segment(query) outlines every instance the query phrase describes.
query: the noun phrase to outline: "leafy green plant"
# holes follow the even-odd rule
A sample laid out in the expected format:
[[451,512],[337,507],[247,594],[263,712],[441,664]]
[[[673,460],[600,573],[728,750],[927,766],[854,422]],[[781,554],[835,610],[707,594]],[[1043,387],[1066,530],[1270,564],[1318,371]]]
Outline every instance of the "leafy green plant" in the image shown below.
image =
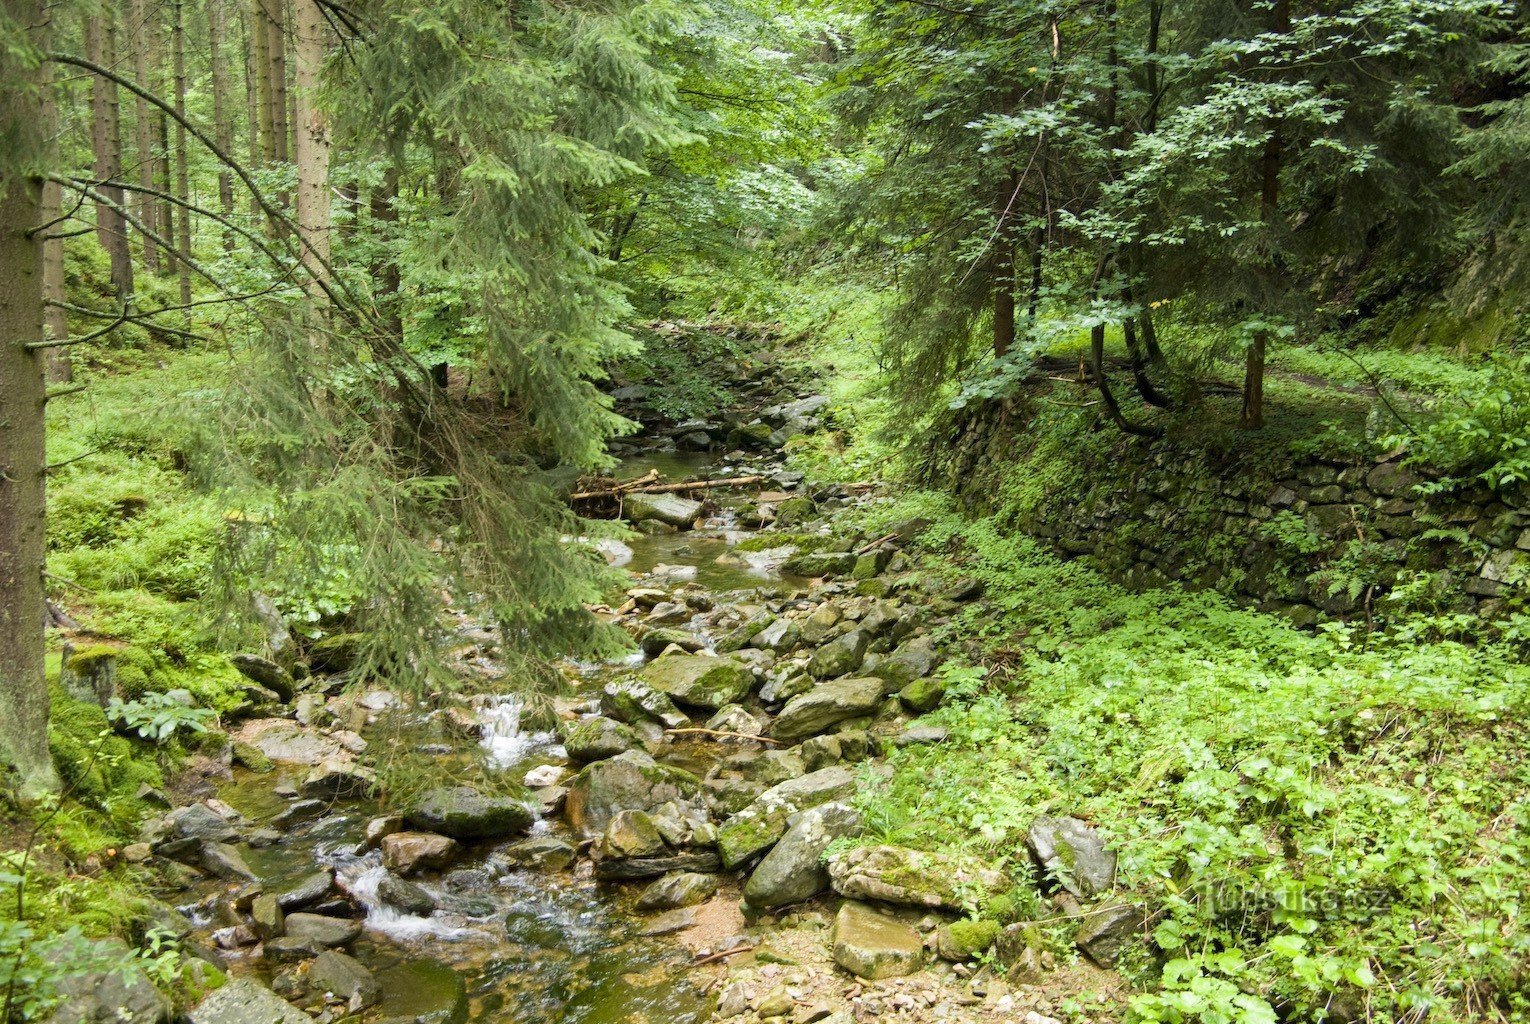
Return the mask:
[[167,739],[182,730],[194,733],[206,732],[208,722],[216,718],[216,712],[209,709],[190,706],[167,694],[150,692],[133,701],[126,702],[113,698],[107,709],[107,716],[121,727],[134,731],[139,737],[157,742]]

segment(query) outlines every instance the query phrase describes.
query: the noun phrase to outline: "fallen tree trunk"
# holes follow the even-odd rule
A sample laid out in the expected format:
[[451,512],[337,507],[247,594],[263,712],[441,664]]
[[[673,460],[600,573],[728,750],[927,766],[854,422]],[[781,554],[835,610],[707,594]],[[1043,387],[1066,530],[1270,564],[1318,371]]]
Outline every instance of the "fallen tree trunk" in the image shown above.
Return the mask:
[[618,485],[606,489],[590,490],[576,492],[570,496],[571,500],[582,500],[606,497],[616,497],[627,494],[638,493],[668,493],[710,489],[718,487],[737,487],[763,482],[767,478],[762,475],[749,476],[712,480],[635,486],[630,484]]

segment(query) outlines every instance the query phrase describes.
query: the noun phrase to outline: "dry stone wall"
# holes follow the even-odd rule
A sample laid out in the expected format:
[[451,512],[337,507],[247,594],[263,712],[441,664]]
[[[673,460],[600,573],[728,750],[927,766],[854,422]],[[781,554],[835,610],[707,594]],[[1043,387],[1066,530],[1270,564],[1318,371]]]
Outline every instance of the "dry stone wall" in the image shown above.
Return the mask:
[[[1045,541],[1064,555],[1089,558],[1112,577],[1137,588],[1174,582],[1221,591],[1248,605],[1284,613],[1303,626],[1334,618],[1386,617],[1400,607],[1472,613],[1495,619],[1530,602],[1530,503],[1523,494],[1506,497],[1486,491],[1429,495],[1418,488],[1428,480],[1396,454],[1380,458],[1288,454],[1263,448],[1214,450],[1190,441],[1146,440],[1116,436],[1106,443],[1082,443],[1068,451],[1073,464],[1067,483],[1011,508],[1015,527]],[[927,484],[953,491],[969,504],[995,510],[1006,476],[1036,441],[1025,409],[994,402],[963,410],[938,429],[922,452],[920,468]]]

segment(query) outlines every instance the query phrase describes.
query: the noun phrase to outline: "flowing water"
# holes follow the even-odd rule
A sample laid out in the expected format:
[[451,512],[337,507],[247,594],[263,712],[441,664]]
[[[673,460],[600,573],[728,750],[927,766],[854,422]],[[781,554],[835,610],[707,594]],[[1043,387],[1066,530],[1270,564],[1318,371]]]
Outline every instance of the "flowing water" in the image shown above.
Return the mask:
[[[632,893],[578,874],[511,869],[492,844],[481,844],[443,876],[418,880],[444,907],[427,917],[390,908],[377,897],[377,886],[386,874],[377,852],[355,853],[375,804],[339,804],[323,819],[293,831],[277,844],[248,852],[249,865],[274,889],[327,865],[335,870],[337,883],[366,913],[364,932],[352,952],[375,972],[384,992],[378,1016],[452,1024],[463,1019],[494,1024],[690,1024],[708,1015],[708,998],[692,982],[691,952],[668,940],[637,935],[638,919],[624,907]],[[780,554],[738,552],[735,545],[743,536],[726,510],[694,532],[633,537],[629,572],[665,587],[687,581],[708,591],[719,601],[781,591],[789,584],[769,569]],[[476,747],[459,742],[452,755],[479,762],[473,767],[519,781],[530,768],[564,762],[555,734],[526,728],[519,699],[508,694],[482,699],[476,712],[484,730]],[[300,782],[301,770],[291,776],[238,774],[219,796],[258,825],[289,804],[273,791],[278,781]],[[670,455],[628,464],[624,475],[639,475],[654,467],[677,479],[706,467],[705,457]],[[693,770],[720,755],[684,744],[669,759]],[[632,664],[583,667],[594,684]],[[533,834],[565,834],[562,821],[538,821]],[[413,735],[438,740],[443,732],[421,719]]]

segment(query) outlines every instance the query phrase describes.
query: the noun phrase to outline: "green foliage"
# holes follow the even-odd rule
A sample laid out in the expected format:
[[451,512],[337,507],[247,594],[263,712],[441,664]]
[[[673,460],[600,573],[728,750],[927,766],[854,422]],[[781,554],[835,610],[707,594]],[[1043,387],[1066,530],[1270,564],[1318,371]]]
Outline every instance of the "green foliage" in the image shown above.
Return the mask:
[[211,709],[193,707],[163,693],[148,693],[138,700],[126,702],[114,698],[106,709],[107,717],[121,727],[136,732],[139,737],[154,742],[166,740],[182,729],[194,733],[207,732],[207,722],[217,716]]
[[1442,491],[1465,485],[1484,485],[1503,494],[1524,491],[1530,483],[1530,355],[1505,355],[1492,361],[1490,372],[1430,402],[1431,417],[1412,435],[1397,433],[1383,443],[1409,445],[1409,461],[1448,475],[1424,485],[1425,491]]
[[1162,974],[1138,967],[1150,990],[1133,1005],[1140,1019],[1159,1021],[1269,1021],[1271,1004],[1311,1020],[1336,992],[1362,992],[1376,1013],[1429,1012],[1432,1021],[1506,1019],[1523,1010],[1516,977],[1527,947],[1512,910],[1530,896],[1518,866],[1529,854],[1516,795],[1530,780],[1520,749],[1530,674],[1515,646],[1372,635],[1363,646],[1346,627],[1305,635],[1275,617],[1236,609],[1214,595],[1163,590],[1134,594],[993,525],[945,514],[922,537],[921,544],[959,560],[958,571],[987,583],[984,609],[967,613],[958,628],[1004,655],[986,676],[957,665],[947,705],[931,716],[952,731],[949,745],[897,751],[891,784],[867,808],[878,838],[921,846],[950,844],[953,825],[990,854],[1023,857],[1024,831],[1038,813],[1080,814],[1097,824],[1120,853],[1120,883],[1154,912],[1155,939],[1172,961]]

